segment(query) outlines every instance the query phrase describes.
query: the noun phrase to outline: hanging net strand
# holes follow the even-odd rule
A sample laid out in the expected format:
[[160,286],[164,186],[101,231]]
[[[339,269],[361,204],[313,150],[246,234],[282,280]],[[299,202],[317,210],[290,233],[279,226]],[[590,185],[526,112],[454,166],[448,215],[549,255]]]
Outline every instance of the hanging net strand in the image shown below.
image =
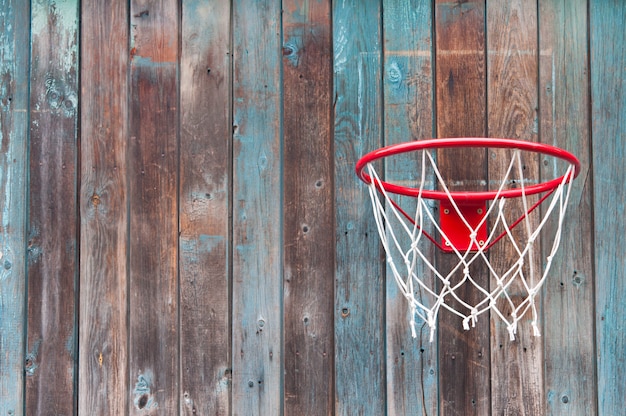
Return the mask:
[[[430,342],[434,340],[438,315],[442,308],[458,316],[464,329],[468,330],[475,326],[480,316],[490,313],[504,324],[511,340],[515,339],[519,323],[530,310],[533,335],[540,336],[537,306],[535,300],[546,278],[559,245],[568,200],[571,188],[568,184],[577,172],[577,166],[571,162],[556,186],[545,190],[535,202],[529,200],[532,188],[527,189],[520,149],[512,149],[510,161],[497,190],[493,191],[487,208],[481,220],[473,225],[464,215],[459,203],[447,185],[428,149],[421,149],[421,178],[409,200],[413,201],[414,212],[412,216],[393,197],[395,193],[388,191],[389,184],[382,180],[370,161],[364,167],[370,179],[368,185],[376,226],[387,257],[388,268],[402,294],[408,302],[412,337],[417,337],[417,325],[421,321],[430,327]],[[469,237],[469,245],[457,248],[435,217],[424,195],[430,191],[425,188],[426,167],[432,170],[439,191],[463,224]],[[429,243],[448,251],[457,261],[448,272],[440,271],[426,253]],[[538,267],[541,247],[537,240],[551,217],[556,217],[551,246],[543,267]],[[496,243],[509,245],[516,257],[510,264],[492,264],[486,251]],[[469,284],[479,295],[477,301],[473,304],[459,294]],[[520,184],[515,198],[507,197],[506,185],[513,181]],[[479,230],[489,221],[491,230],[484,241],[478,241]],[[543,213],[536,214],[539,220],[531,221],[530,214],[545,202],[548,206]],[[510,216],[519,198],[522,213],[512,222]],[[472,265],[478,265],[490,277],[472,275]],[[445,244],[441,244],[427,230],[433,230]],[[517,225],[520,230],[516,234],[512,231]],[[515,297],[511,292],[515,288]]]

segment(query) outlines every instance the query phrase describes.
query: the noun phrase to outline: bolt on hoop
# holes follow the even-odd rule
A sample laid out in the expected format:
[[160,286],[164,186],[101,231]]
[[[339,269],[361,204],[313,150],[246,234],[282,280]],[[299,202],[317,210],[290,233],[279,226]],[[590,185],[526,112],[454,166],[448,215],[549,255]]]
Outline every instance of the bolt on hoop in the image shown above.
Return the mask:
[[[412,335],[416,336],[416,316],[429,325],[433,341],[437,317],[441,308],[447,309],[462,318],[464,329],[468,330],[484,312],[491,311],[506,324],[511,340],[515,337],[518,323],[528,310],[532,310],[532,324],[534,335],[539,336],[537,312],[534,299],[545,280],[558,247],[571,186],[566,186],[580,173],[580,163],[576,157],[563,149],[539,143],[511,139],[491,138],[446,138],[414,141],[387,146],[366,154],[356,164],[356,174],[368,187],[379,235],[387,255],[389,268],[410,306]],[[431,151],[448,148],[510,149],[510,161],[503,177],[495,189],[476,191],[451,191],[438,168]],[[376,162],[401,154],[416,155],[412,160],[421,165],[421,174],[413,187],[382,180],[374,166]],[[565,162],[565,171],[561,176],[538,183],[527,182],[521,156],[522,152],[533,153]],[[439,270],[423,249],[428,240],[442,251],[456,256],[458,263],[447,273]],[[541,248],[535,242],[552,215],[555,223],[551,246],[543,267],[536,267]],[[492,264],[487,253],[490,246],[509,243],[516,254],[515,260],[503,266]],[[460,288],[468,284],[474,286],[481,294],[479,302],[470,304],[459,295]],[[484,263],[489,274],[486,287],[470,274],[470,265]],[[405,195],[416,204],[412,216],[397,199]],[[536,220],[531,221],[530,215],[551,196],[550,202]],[[439,216],[437,220],[427,200],[439,201]],[[515,205],[512,200],[521,200],[521,214],[510,217]],[[434,180],[426,181],[426,165],[432,169]],[[511,231],[521,223],[524,232]],[[515,297],[508,291],[516,286]],[[460,273],[463,277],[453,279],[454,275]],[[544,234],[544,243],[549,240]],[[518,293],[521,286],[524,293]]]

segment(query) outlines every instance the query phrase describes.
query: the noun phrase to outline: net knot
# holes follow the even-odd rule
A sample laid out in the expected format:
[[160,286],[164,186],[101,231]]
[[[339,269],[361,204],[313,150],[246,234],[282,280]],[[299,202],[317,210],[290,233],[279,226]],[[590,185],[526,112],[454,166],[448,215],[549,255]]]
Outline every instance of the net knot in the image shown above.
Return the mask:
[[533,331],[533,335],[540,338],[541,334],[536,321],[534,320],[531,324]]
[[469,324],[471,321],[472,327],[476,326],[478,311],[476,308],[472,308],[470,315],[465,317],[463,320],[463,327],[465,330],[469,330],[470,328]]
[[432,310],[428,310],[427,313],[427,322],[430,328],[430,335],[429,339],[432,343],[434,339],[435,330],[436,326],[436,321],[433,313]]
[[517,327],[517,323],[516,321],[511,324],[507,326],[507,331],[508,329],[510,341],[514,341]]

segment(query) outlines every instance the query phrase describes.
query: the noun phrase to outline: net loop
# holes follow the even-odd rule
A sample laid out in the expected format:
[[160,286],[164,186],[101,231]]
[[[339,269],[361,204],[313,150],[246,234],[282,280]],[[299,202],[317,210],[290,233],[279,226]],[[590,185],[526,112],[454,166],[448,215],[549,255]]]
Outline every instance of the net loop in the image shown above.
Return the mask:
[[[531,203],[528,191],[537,185],[527,186],[519,149],[512,149],[510,162],[502,179],[486,207],[478,225],[470,224],[442,176],[433,157],[425,148],[421,152],[421,176],[416,194],[412,195],[412,215],[408,213],[386,188],[389,184],[381,180],[372,162],[363,167],[371,179],[368,185],[375,220],[391,273],[409,306],[411,335],[418,337],[418,323],[423,321],[430,329],[429,341],[433,342],[439,313],[442,308],[460,317],[464,331],[474,327],[481,315],[490,315],[504,324],[511,340],[515,339],[519,323],[528,312],[532,314],[531,327],[534,336],[541,336],[535,299],[547,276],[559,245],[566,208],[571,189],[568,183],[575,176],[576,164],[569,163],[560,181],[536,202]],[[469,248],[457,248],[443,230],[423,195],[427,191],[425,175],[426,165],[431,168],[435,177],[430,186],[434,186],[447,196],[446,201],[467,231],[470,244]],[[446,249],[457,262],[449,271],[443,272],[436,267],[429,249],[433,245]],[[517,258],[507,264],[490,258],[486,251],[496,243],[509,245],[508,255],[514,254]],[[541,245],[534,243],[547,228],[548,220],[555,217],[555,224],[550,224],[552,236],[545,237],[542,241],[549,249],[545,264],[539,264]],[[506,185],[512,182],[519,184],[521,197],[508,198]],[[520,200],[523,214],[513,222],[507,212]],[[478,300],[472,303],[463,297],[463,291],[467,286],[480,295]],[[486,221],[492,230],[479,238],[478,230]],[[482,270],[483,276],[473,276],[473,269]],[[536,209],[540,204],[547,205],[541,214]],[[432,233],[440,235],[441,246]]]

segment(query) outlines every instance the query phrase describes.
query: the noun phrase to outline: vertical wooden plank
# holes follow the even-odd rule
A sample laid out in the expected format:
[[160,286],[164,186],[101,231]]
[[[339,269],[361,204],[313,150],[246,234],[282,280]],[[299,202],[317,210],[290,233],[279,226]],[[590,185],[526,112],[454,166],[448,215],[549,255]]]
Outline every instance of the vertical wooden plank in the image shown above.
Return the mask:
[[[579,177],[574,181],[559,251],[554,258],[549,278],[545,282],[543,301],[543,317],[546,409],[541,411],[551,415],[596,415],[597,388],[595,374],[594,339],[594,285],[592,223],[590,165],[590,147],[588,61],[588,23],[587,2],[583,0],[575,1],[554,0],[539,2],[539,46],[540,106],[539,130],[541,142],[563,148],[577,155],[583,166]],[[546,161],[539,166],[544,179],[554,178],[556,165]],[[543,244],[543,259],[549,254],[551,240]],[[545,235],[554,235],[554,229],[547,229]]]
[[233,357],[232,413],[238,415],[260,415],[281,414],[283,408],[282,293],[282,211],[281,80],[281,3],[275,0],[256,1],[242,0],[233,2],[233,45],[234,49],[233,92],[233,175]]
[[129,184],[130,225],[129,278],[129,363],[130,381],[129,400],[130,414],[174,414],[179,411],[178,300],[177,248],[178,236],[178,204],[177,200],[178,142],[178,10],[177,1],[157,0],[135,0],[130,3],[131,43],[132,58],[130,71],[131,87],[130,97]]
[[596,339],[598,390],[598,415],[623,413],[624,386],[626,382],[626,333],[624,329],[626,311],[623,305],[626,294],[626,257],[624,253],[626,238],[622,228],[616,229],[616,224],[623,224],[623,208],[626,203],[624,161],[626,157],[626,83],[624,76],[626,65],[626,53],[622,45],[626,44],[626,33],[621,29],[626,19],[626,3],[618,0],[590,0],[591,89],[592,153],[594,192],[593,196],[595,256]]
[[31,98],[30,181],[28,292],[28,354],[26,364],[26,413],[30,415],[49,414],[50,410],[57,414],[75,414],[75,367],[77,340],[76,335],[77,313],[76,309],[77,265],[77,170],[78,74],[78,1],[33,2],[31,14]]
[[28,106],[29,32],[23,29],[29,27],[30,4],[22,1],[2,0],[0,4],[0,211],[0,322],[0,414],[20,416],[24,414],[24,352],[26,299],[25,295],[26,257],[26,220],[28,185],[27,179],[28,153]]
[[229,204],[230,200],[231,110],[230,2],[203,2],[194,0],[182,2],[182,42],[180,76],[181,125],[180,132],[180,237],[179,241],[180,271],[180,313],[181,413],[187,415],[229,415],[231,365],[229,256],[230,236]]
[[[537,2],[528,0],[495,0],[488,2],[487,12],[488,88],[488,133],[490,137],[502,137],[533,141],[537,141],[538,98],[537,93],[538,78]],[[527,319],[520,322],[515,341],[509,341],[509,332],[501,319],[492,319],[492,354],[491,378],[492,384],[492,412],[496,414],[544,414],[543,373],[543,345],[540,339],[533,336],[532,328],[528,323],[531,319],[529,311]],[[503,240],[488,250],[491,265],[498,271],[506,270],[520,258],[513,246]],[[501,183],[510,162],[510,151],[489,149],[489,183]],[[537,155],[524,156],[525,177],[536,180],[540,177]],[[527,294],[521,282],[517,281],[509,286],[507,290],[514,302],[519,303]],[[508,316],[511,312],[507,300],[501,297],[497,301],[498,309]],[[534,262],[534,270],[542,270],[538,249],[534,257],[527,257],[526,263]],[[522,200],[508,200],[507,209],[510,213],[514,206],[522,210]],[[527,238],[525,227],[521,224],[513,232],[523,240]],[[537,226],[538,217],[528,217],[533,228]],[[492,287],[496,287],[496,281],[492,278]]]
[[[460,2],[436,1],[435,8],[437,133],[438,137],[459,137],[486,136],[486,94],[485,5],[483,0]],[[443,311],[439,319],[439,382],[440,414],[490,414],[489,331],[489,322],[487,318],[480,319],[470,331],[464,332],[459,316]],[[463,181],[462,190],[478,190],[468,185],[485,179],[487,168],[486,154],[470,149],[463,149],[456,151],[439,151],[437,163],[444,178],[450,178],[456,181]],[[448,271],[459,262],[455,254],[438,254],[437,263],[439,270]],[[459,295],[474,304],[481,298],[480,293],[469,285],[465,285]],[[471,272],[482,286],[487,286],[487,274],[481,265],[472,265]]]
[[80,273],[79,392],[78,408],[79,414],[127,414],[128,381],[127,362],[127,253],[128,249],[127,178],[126,156],[129,133],[127,120],[128,62],[128,8],[125,1],[112,2],[81,2],[81,24],[92,29],[81,31],[81,76],[80,221]]
[[335,334],[336,415],[382,415],[386,408],[385,377],[384,310],[384,257],[373,218],[367,189],[354,175],[354,165],[362,155],[381,146],[382,125],[381,20],[381,2],[353,0],[333,3],[334,83],[335,149],[334,188],[336,205]]
[[[396,143],[433,137],[434,133],[433,88],[433,41],[432,3],[419,1],[385,0],[383,4],[384,68],[384,140],[386,145]],[[422,322],[417,323],[421,326],[416,339],[411,338],[410,313],[407,302],[388,269],[386,287],[386,323],[387,415],[402,415],[420,413],[426,415],[438,414],[438,391],[437,344],[429,342],[430,328]],[[392,182],[419,180],[420,167],[414,159],[390,158],[385,165],[385,177]],[[416,201],[412,197],[405,201],[398,197],[398,202],[409,212],[414,212]],[[428,242],[421,247],[428,257],[434,258],[434,246]],[[403,242],[403,247],[409,247],[411,243],[406,237]],[[424,304],[429,304],[424,296]],[[425,275],[418,270],[418,275]]]
[[285,414],[329,415],[333,413],[334,406],[333,297],[334,245],[327,242],[334,231],[334,210],[332,178],[333,160],[331,122],[332,100],[332,54],[330,1],[311,2],[299,0],[283,1],[283,19],[284,165],[284,308]]

